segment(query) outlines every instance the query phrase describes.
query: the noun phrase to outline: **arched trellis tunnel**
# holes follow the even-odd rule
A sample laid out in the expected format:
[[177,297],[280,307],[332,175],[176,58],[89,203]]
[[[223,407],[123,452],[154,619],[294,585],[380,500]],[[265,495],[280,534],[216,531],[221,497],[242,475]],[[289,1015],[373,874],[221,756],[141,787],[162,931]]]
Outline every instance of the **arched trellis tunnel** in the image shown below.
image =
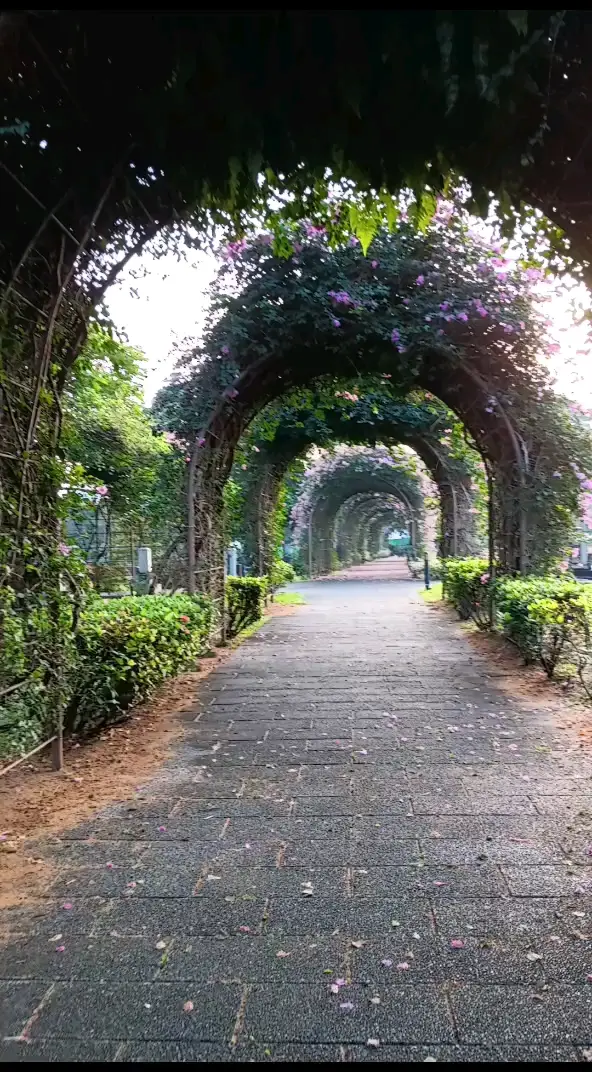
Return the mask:
[[310,575],[324,574],[332,570],[335,547],[335,526],[338,513],[345,503],[357,496],[373,493],[390,496],[402,504],[409,523],[415,533],[415,543],[421,542],[425,518],[424,499],[419,476],[407,470],[384,450],[350,448],[339,455],[319,460],[292,511],[294,541],[299,548],[302,561],[307,564]]
[[353,402],[333,400],[333,405],[327,403],[326,396],[312,395],[307,408],[282,406],[272,438],[250,434],[247,471],[237,470],[236,477],[244,488],[244,539],[246,560],[252,570],[261,574],[270,572],[273,554],[273,537],[271,525],[282,481],[291,464],[311,447],[343,442],[366,444],[404,444],[412,448],[423,461],[438,489],[441,509],[441,531],[438,550],[442,557],[473,555],[481,549],[477,526],[472,468],[467,458],[474,453],[468,450],[465,455],[455,454],[446,436],[452,415],[443,408],[420,401],[415,403],[394,399],[384,392],[368,390],[359,398],[348,393]]
[[414,552],[418,534],[416,528],[403,503],[393,496],[374,492],[356,494],[343,503],[336,513],[334,525],[334,545],[339,565],[347,566],[360,563],[377,556],[384,547],[383,536],[387,528],[407,531],[411,548]]
[[[566,518],[577,510],[579,487],[571,467],[573,454],[566,428],[569,422],[550,389],[539,358],[544,330],[530,303],[522,280],[517,280],[510,266],[498,273],[495,251],[457,231],[452,224],[436,224],[420,236],[404,225],[393,235],[381,234],[373,241],[368,258],[351,246],[329,251],[322,237],[313,237],[286,261],[275,257],[264,241],[245,247],[236,277],[241,293],[227,299],[226,311],[209,330],[200,373],[209,398],[190,458],[188,523],[189,585],[217,589],[223,545],[220,522],[223,485],[230,471],[236,444],[253,417],[268,403],[296,385],[305,385],[323,375],[340,376],[353,368],[359,374],[388,375],[401,393],[418,387],[440,398],[460,419],[490,467],[492,492],[490,517],[493,549],[503,571],[524,572],[543,565],[559,553],[565,540]],[[552,482],[558,473],[562,486]]]

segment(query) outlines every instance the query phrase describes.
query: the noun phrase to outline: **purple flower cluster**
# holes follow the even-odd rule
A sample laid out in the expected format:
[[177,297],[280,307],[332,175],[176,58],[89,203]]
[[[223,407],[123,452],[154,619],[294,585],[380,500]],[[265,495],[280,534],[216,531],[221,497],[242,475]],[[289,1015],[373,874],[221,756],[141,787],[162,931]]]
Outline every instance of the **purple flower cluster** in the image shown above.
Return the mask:
[[328,292],[328,296],[337,304],[353,307],[355,303],[349,294],[345,291],[334,291],[332,290]]

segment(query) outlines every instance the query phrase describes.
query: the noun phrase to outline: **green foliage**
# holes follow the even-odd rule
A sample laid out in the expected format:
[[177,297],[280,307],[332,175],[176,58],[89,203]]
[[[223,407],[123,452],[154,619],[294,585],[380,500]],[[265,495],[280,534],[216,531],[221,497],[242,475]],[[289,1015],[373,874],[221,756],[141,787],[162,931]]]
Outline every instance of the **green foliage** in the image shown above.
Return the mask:
[[428,604],[439,603],[443,597],[442,581],[436,581],[436,584],[431,585],[430,589],[423,588],[419,593],[422,600]]
[[71,730],[84,735],[119,719],[132,706],[149,698],[160,683],[169,677],[194,666],[197,658],[208,650],[212,618],[211,602],[205,597],[175,596],[130,597],[109,601],[93,600],[85,610],[77,640],[79,663],[72,699],[69,705],[67,726]]
[[24,684],[18,691],[6,698],[0,705],[0,760],[9,759],[26,753],[51,734],[51,721],[47,701],[45,685],[40,681],[34,680]]
[[24,581],[17,587],[0,586],[0,757],[9,757],[26,751],[55,732],[59,716],[70,696],[77,663],[75,633],[82,606],[90,586],[85,564],[77,551],[62,544],[53,551],[41,540],[37,545],[27,544],[23,547],[25,568]]
[[579,631],[589,632],[592,612],[592,595],[586,586],[574,580],[563,577],[550,576],[524,579],[501,579],[496,586],[496,603],[500,626],[505,634],[518,648],[527,663],[539,662],[552,679],[566,647]]
[[227,636],[231,638],[236,637],[241,631],[258,621],[263,616],[264,603],[268,588],[267,577],[228,577],[226,584],[227,626]]
[[288,592],[284,593],[278,593],[275,597],[275,602],[280,605],[302,605],[306,604],[306,601],[300,593],[296,592]]
[[[84,351],[76,364],[65,394],[62,445],[67,458],[82,469],[81,483],[107,487],[110,511],[117,517],[135,521],[170,517],[180,497],[184,467],[180,454],[155,429],[143,407],[142,390],[145,360],[140,352],[119,342],[98,326],[92,324]],[[88,505],[84,496],[80,506]]]
[[245,504],[245,488],[237,481],[229,477],[224,486],[223,493],[224,527],[224,531],[227,544],[240,539],[242,534],[243,524],[243,515]]
[[278,588],[286,584],[294,582],[296,578],[296,573],[294,568],[291,564],[286,562],[281,559],[276,559],[273,564],[270,574],[269,585],[269,590],[273,592]]
[[517,647],[527,664],[538,663],[550,679],[578,680],[588,696],[592,699],[592,590],[574,579],[554,574],[524,578],[501,576],[492,586],[487,573],[487,564],[484,560],[467,559],[446,561],[444,572],[446,599],[454,605],[463,619],[473,618],[482,628],[490,624],[489,612],[492,598],[494,610],[494,626]]
[[472,619],[481,628],[485,628],[490,622],[490,584],[489,565],[487,560],[476,558],[448,558],[440,564],[446,599],[454,606],[462,620]]

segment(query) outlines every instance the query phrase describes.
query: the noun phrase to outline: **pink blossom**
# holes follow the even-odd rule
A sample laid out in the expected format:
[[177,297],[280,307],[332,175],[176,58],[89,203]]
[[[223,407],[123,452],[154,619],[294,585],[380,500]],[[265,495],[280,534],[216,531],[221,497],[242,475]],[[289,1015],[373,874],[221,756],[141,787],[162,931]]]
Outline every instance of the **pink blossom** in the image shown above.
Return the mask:
[[198,441],[198,447],[201,447],[205,446],[206,442],[206,439],[202,437]]
[[311,238],[321,234],[325,234],[325,228],[321,226],[317,226],[307,221],[304,223],[304,227],[307,237]]
[[345,291],[334,291],[332,290],[328,292],[328,296],[336,303],[341,304],[348,306],[353,306],[354,303],[350,295]]
[[67,557],[71,554],[71,548],[61,541],[58,545],[58,551],[62,556]]
[[379,262],[375,260],[374,259],[371,263],[371,265],[372,269],[376,269],[378,266]]
[[228,260],[235,260],[245,249],[247,244],[245,238],[233,243],[229,243],[226,247],[225,254]]
[[481,583],[484,584],[488,583],[490,577],[489,573],[483,573],[480,578]]
[[425,281],[425,278],[423,274],[420,274],[416,279],[416,285],[420,286],[424,285]]
[[97,494],[98,494],[102,497],[108,496],[109,492],[109,490],[106,485],[99,485],[101,486],[97,486],[96,490]]
[[399,342],[401,337],[399,332],[396,328],[392,330],[391,336],[391,340],[393,344],[395,344]]
[[449,302],[445,301],[439,305],[440,310],[444,312],[446,312],[450,307],[450,306]]
[[332,325],[337,328],[341,327],[341,322],[340,320],[336,318],[332,318]]
[[461,312],[457,314],[456,319],[460,321],[467,322],[468,320],[468,316],[466,312],[462,311]]

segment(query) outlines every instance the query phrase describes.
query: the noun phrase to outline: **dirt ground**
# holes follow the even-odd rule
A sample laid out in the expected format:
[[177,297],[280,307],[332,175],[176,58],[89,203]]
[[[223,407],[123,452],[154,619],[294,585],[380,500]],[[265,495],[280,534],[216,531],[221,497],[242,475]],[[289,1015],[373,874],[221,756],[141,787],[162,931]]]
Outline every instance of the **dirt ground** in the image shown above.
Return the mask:
[[[51,769],[49,748],[0,778],[0,908],[22,904],[38,896],[51,878],[51,867],[47,861],[31,854],[29,841],[72,827],[94,814],[102,807],[132,799],[136,788],[157,771],[170,754],[173,745],[183,733],[183,722],[176,716],[194,703],[197,690],[202,681],[228,659],[236,647],[236,643],[225,648],[219,648],[211,658],[202,658],[198,671],[183,674],[163,685],[151,701],[133,710],[131,717],[120,725],[107,729],[98,737],[82,744],[65,743],[63,771],[57,773]],[[298,606],[270,604],[265,613],[266,619],[294,613]]]

